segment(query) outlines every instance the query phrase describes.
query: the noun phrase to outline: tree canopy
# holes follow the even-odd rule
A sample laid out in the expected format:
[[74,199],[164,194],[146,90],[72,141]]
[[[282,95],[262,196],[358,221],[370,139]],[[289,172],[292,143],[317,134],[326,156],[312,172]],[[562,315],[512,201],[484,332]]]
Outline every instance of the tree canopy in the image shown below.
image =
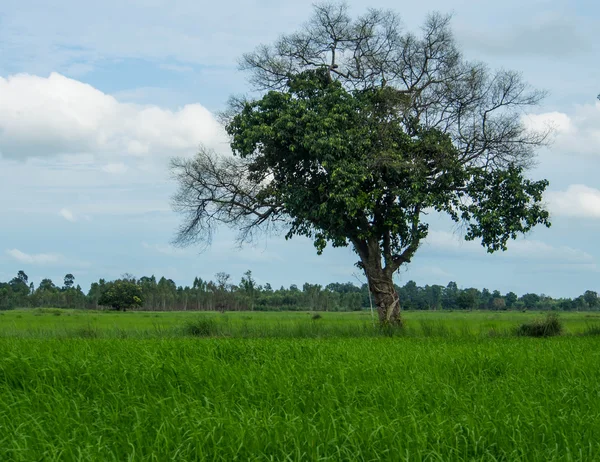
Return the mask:
[[135,307],[142,306],[142,292],[141,287],[137,284],[135,280],[125,279],[121,279],[108,283],[106,288],[100,297],[98,302],[100,305],[109,306],[115,309],[124,311]]
[[428,234],[427,213],[443,212],[465,227],[465,240],[479,239],[489,252],[506,249],[508,241],[540,224],[550,226],[548,213],[542,205],[542,194],[549,182],[526,179],[525,170],[531,165],[535,149],[545,142],[547,133],[529,131],[522,121],[522,109],[540,102],[544,93],[530,89],[516,72],[491,72],[484,64],[465,62],[455,45],[447,17],[435,14],[426,19],[421,38],[402,30],[397,14],[375,9],[352,21],[344,5],[330,4],[315,7],[315,15],[302,31],[281,37],[273,46],[264,46],[242,58],[242,68],[250,72],[250,81],[261,94],[255,98],[234,99],[224,119],[235,157],[219,157],[203,148],[194,160],[174,159],[171,166],[180,188],[173,201],[175,209],[185,216],[176,241],[180,243],[209,242],[216,225],[224,223],[240,230],[239,241],[248,241],[256,231],[279,225],[289,238],[297,234],[311,238],[320,253],[329,242],[334,246],[352,246],[367,277],[383,323],[400,323],[399,300],[392,281],[393,273],[410,260]]

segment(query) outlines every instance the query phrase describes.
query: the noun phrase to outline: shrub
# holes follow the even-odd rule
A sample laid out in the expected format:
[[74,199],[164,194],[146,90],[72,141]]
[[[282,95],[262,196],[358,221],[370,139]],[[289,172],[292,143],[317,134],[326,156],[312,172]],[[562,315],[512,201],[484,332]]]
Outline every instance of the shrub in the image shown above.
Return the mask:
[[535,337],[546,337],[559,335],[563,332],[563,327],[558,315],[555,313],[548,313],[545,318],[536,319],[530,322],[521,324],[517,329],[517,335]]
[[218,334],[219,329],[217,324],[215,320],[208,317],[201,317],[194,320],[188,321],[185,325],[183,330],[186,335],[198,337],[209,337]]
[[312,315],[312,320],[317,320],[322,319],[322,318],[321,314],[317,313],[316,313]]

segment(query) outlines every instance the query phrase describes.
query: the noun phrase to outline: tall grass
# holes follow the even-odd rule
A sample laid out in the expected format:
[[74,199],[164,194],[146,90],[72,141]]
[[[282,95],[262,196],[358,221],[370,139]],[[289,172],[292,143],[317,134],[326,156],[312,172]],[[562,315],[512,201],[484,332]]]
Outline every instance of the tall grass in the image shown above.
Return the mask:
[[244,339],[182,337],[145,339],[62,339],[0,338],[0,460],[278,460],[405,460],[415,461],[503,460],[597,460],[600,456],[599,340],[594,337],[565,337],[546,342],[525,338],[442,337],[399,337],[387,338],[272,338]]

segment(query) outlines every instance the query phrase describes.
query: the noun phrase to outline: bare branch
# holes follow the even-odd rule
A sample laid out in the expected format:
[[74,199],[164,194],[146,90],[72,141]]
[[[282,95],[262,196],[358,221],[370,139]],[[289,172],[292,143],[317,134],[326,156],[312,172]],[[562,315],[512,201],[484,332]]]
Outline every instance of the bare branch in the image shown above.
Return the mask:
[[274,201],[273,197],[263,193],[268,186],[268,178],[254,178],[248,168],[248,163],[240,158],[219,157],[202,147],[197,156],[192,159],[174,158],[171,162],[172,175],[179,185],[179,189],[172,199],[172,206],[175,211],[184,215],[184,220],[173,243],[179,245],[188,245],[193,243],[210,244],[215,227],[222,223],[239,230],[238,239],[239,243],[251,241],[257,232],[268,232],[277,222],[284,219],[283,207]]
[[426,20],[418,36],[403,30],[398,16],[392,11],[373,9],[355,20],[349,19],[346,4],[327,3],[316,6],[314,17],[297,33],[283,36],[271,47],[263,46],[242,58],[241,68],[250,72],[250,80],[256,90],[283,89],[291,76],[306,70],[322,68],[328,71],[331,79],[339,80],[348,90],[360,90],[391,85],[398,93],[410,96],[403,111],[407,129],[415,119],[423,126],[442,130],[450,135],[453,142],[461,152],[464,164],[503,168],[510,163],[527,167],[532,165],[534,150],[548,140],[549,131],[535,132],[526,129],[521,120],[524,111],[540,102],[546,92],[536,91],[524,83],[520,74],[502,70],[493,73],[480,63],[471,63],[464,60],[457,48],[450,27],[451,16],[432,13]]

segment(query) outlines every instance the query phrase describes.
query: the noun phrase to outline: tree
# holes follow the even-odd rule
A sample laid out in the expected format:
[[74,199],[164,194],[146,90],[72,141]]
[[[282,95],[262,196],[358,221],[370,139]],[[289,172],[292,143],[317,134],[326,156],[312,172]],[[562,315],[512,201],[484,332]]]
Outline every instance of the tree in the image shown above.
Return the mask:
[[586,305],[585,301],[584,296],[580,296],[572,300],[572,309],[579,311],[585,309]]
[[12,279],[9,283],[9,285],[13,293],[21,298],[20,303],[23,303],[24,298],[29,295],[30,289],[28,282],[28,277],[24,271],[20,270],[17,274],[17,276]]
[[40,291],[49,291],[51,292],[56,290],[57,289],[51,279],[45,278],[40,283],[37,290]]
[[443,309],[453,309],[457,307],[457,299],[459,292],[458,286],[455,281],[450,281],[443,292]]
[[254,310],[255,301],[256,293],[256,281],[253,279],[251,270],[247,270],[242,278],[240,283],[240,287],[245,293],[249,300],[249,305],[251,310]]
[[598,295],[596,291],[586,290],[583,296],[584,299],[589,308],[595,308],[599,303]]
[[501,297],[497,297],[492,299],[492,308],[495,310],[502,310],[506,309],[506,304],[505,299]]
[[22,270],[19,270],[16,279],[17,279],[25,284],[28,284],[28,277],[26,273]]
[[462,290],[459,294],[457,298],[457,303],[460,309],[467,309],[471,310],[477,307],[478,301],[480,297],[480,291],[474,288],[470,288],[468,289]]
[[301,32],[281,37],[273,46],[264,46],[242,58],[242,69],[249,71],[254,89],[264,92],[258,100],[234,99],[224,119],[235,157],[219,157],[203,148],[194,159],[173,159],[171,167],[180,188],[173,199],[174,209],[184,217],[175,242],[179,244],[210,243],[215,227],[223,223],[238,230],[240,242],[251,241],[256,232],[284,229],[287,239],[299,234],[311,238],[319,254],[330,242],[334,247],[351,246],[359,257],[358,266],[364,270],[383,324],[401,324],[399,299],[391,276],[410,261],[429,232],[425,214],[431,209],[448,214],[454,221],[464,223],[466,240],[480,239],[489,252],[506,249],[507,241],[541,223],[549,227],[548,214],[540,202],[548,181],[532,181],[523,176],[537,148],[546,141],[547,132],[530,132],[521,121],[522,110],[541,101],[543,93],[529,89],[516,72],[490,72],[484,64],[466,62],[457,50],[449,26],[449,18],[435,14],[426,19],[422,38],[401,31],[397,14],[376,9],[355,20],[348,17],[346,5],[317,5],[315,15]]
[[531,309],[535,308],[540,300],[540,296],[536,294],[532,293],[527,293],[522,296],[521,299],[526,309]]
[[68,290],[68,289],[72,288],[74,284],[75,278],[70,272],[69,274],[65,275],[64,280],[64,288]]
[[124,279],[120,279],[106,285],[106,289],[99,298],[98,303],[103,306],[109,306],[117,310],[124,310],[136,307],[142,306],[142,294],[141,287],[132,281]]
[[518,300],[518,296],[513,292],[508,292],[505,297],[506,305],[509,308],[513,307],[517,301]]

